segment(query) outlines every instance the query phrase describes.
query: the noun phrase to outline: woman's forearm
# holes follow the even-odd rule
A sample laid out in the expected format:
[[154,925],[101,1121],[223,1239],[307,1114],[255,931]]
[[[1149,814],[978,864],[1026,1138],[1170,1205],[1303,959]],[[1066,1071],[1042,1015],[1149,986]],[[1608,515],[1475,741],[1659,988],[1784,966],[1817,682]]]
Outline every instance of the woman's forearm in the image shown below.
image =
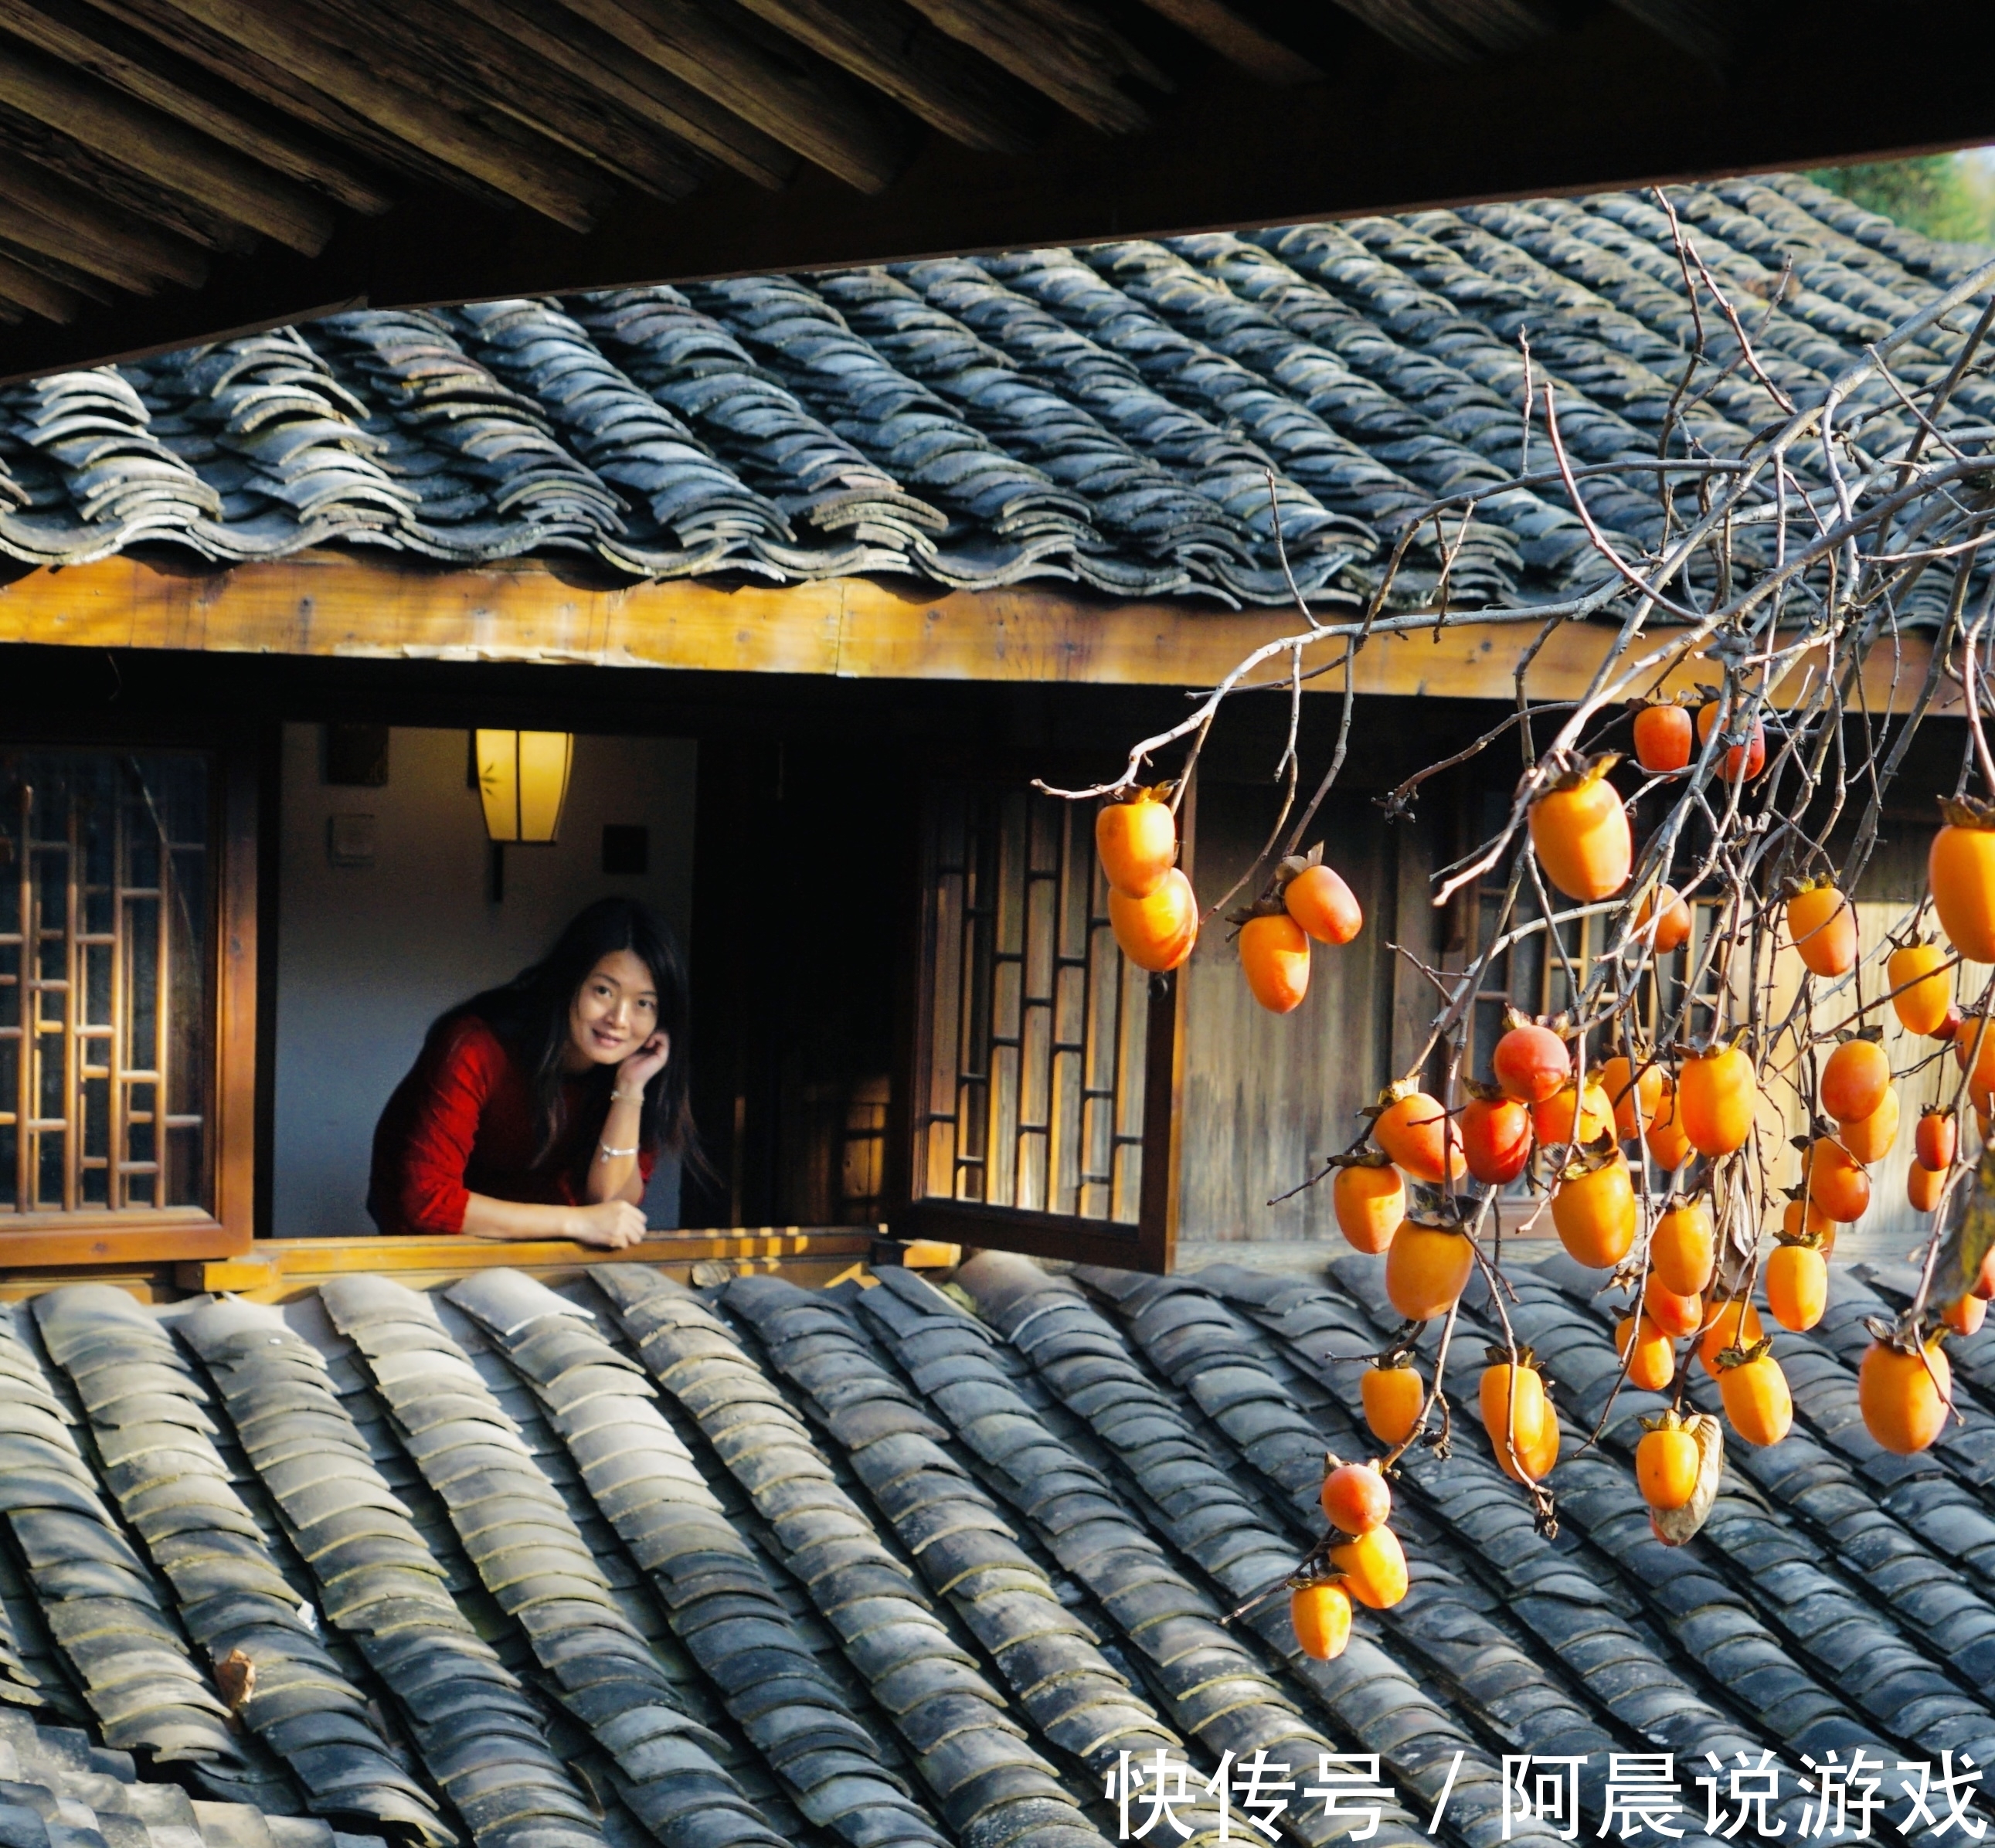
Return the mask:
[[641,1195],[641,1188],[634,1195],[630,1183],[638,1174],[643,1093],[620,1090],[613,1091],[603,1131],[591,1162],[585,1190],[589,1201],[598,1203],[614,1199],[633,1199]]
[[462,1230],[464,1235],[494,1240],[572,1239],[578,1236],[580,1216],[577,1209],[568,1205],[524,1203],[501,1200],[472,1192],[469,1195]]

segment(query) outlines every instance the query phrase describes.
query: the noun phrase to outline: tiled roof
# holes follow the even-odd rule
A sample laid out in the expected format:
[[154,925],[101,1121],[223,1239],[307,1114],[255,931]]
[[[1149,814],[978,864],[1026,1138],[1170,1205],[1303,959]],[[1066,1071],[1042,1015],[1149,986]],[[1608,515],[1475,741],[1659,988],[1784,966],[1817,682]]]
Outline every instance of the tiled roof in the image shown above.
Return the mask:
[[[1322,1281],[1222,1266],[1181,1279],[1089,1269],[1056,1279],[1024,1260],[984,1255],[943,1290],[910,1272],[814,1292],[762,1275],[695,1292],[640,1266],[605,1264],[560,1293],[503,1269],[424,1296],[382,1278],[349,1277],[279,1310],[227,1300],[148,1310],[108,1286],[67,1286],[11,1311],[0,1334],[5,1468],[0,1469],[0,1698],[90,1727],[99,1769],[127,1753],[211,1796],[254,1805],[270,1838],[200,1824],[222,1848],[310,1848],[324,1826],[485,1848],[1097,1848],[1117,1833],[1101,1793],[1121,1754],[1183,1758],[1204,1781],[1229,1753],[1316,1771],[1323,1753],[1379,1754],[1390,1790],[1375,1841],[1420,1843],[1445,1793],[1438,1839],[1471,1848],[1502,1839],[1504,1754],[1581,1757],[1590,1837],[1612,1752],[1673,1754],[1688,1842],[1700,1845],[1706,1757],[1770,1752],[1788,1773],[1769,1817],[1800,1834],[1802,1756],[1994,1761],[1995,1335],[1959,1345],[1964,1425],[1911,1460],[1880,1452],[1853,1410],[1861,1323],[1904,1280],[1840,1270],[1820,1330],[1777,1339],[1799,1413],[1794,1436],[1765,1453],[1732,1445],[1724,1488],[1701,1536],[1676,1551],[1653,1538],[1629,1466],[1642,1393],[1622,1393],[1599,1446],[1583,1447],[1616,1369],[1597,1278],[1561,1259],[1516,1268],[1512,1318],[1554,1379],[1567,1437],[1550,1539],[1459,1410],[1452,1456],[1411,1452],[1396,1498],[1413,1590],[1327,1664],[1299,1654],[1279,1599],[1228,1625],[1221,1614],[1286,1573],[1317,1535],[1323,1455],[1370,1450],[1356,1422],[1356,1365],[1396,1328],[1376,1260],[1341,1259]],[[254,1692],[232,1723],[207,1669],[237,1649],[256,1667]],[[1328,1843],[1362,1825],[1298,1799],[1282,1839]],[[1200,1840],[1217,1839],[1222,1817],[1210,1797],[1178,1812]],[[1561,1839],[1561,1824],[1521,1819],[1513,1839]]]
[[79,1728],[39,1723],[26,1714],[0,1707],[0,1837],[12,1848],[383,1848],[377,1838],[342,1833],[314,1819],[269,1814],[247,1805],[193,1798],[173,1783],[141,1777],[132,1754],[96,1744]]
[[[1522,454],[1526,362],[1555,383],[1561,434],[1579,465],[1651,459],[1671,419],[1673,453],[1735,454],[1781,410],[1706,303],[1707,365],[1684,407],[1672,411],[1698,328],[1665,215],[1650,195],[1623,193],[1135,243],[420,311],[357,311],[114,369],[53,376],[0,392],[0,553],[31,565],[84,562],[134,545],[165,544],[226,564],[342,542],[458,565],[565,551],[637,579],[740,572],[785,582],[858,573],[904,573],[955,588],[1064,579],[1112,596],[1194,595],[1241,603],[1284,601],[1269,479],[1296,578],[1313,595],[1358,596],[1424,506],[1550,462],[1543,439]],[[1750,311],[1766,376],[1800,402],[1987,252],[1930,242],[1791,175],[1673,189],[1672,201],[1715,277]],[[1602,569],[1575,511],[1556,486],[1489,491],[1465,533],[1447,532],[1456,605],[1558,593]],[[1663,530],[1653,472],[1590,475],[1584,490],[1598,524],[1639,546]],[[1841,425],[1873,448],[1911,433],[1911,413],[1873,380]],[[1947,413],[1970,424],[1995,421],[1995,383],[1969,376]],[[1430,521],[1410,549],[1406,593],[1431,589],[1443,555]],[[1897,369],[1917,381],[1941,359],[1909,346]]]

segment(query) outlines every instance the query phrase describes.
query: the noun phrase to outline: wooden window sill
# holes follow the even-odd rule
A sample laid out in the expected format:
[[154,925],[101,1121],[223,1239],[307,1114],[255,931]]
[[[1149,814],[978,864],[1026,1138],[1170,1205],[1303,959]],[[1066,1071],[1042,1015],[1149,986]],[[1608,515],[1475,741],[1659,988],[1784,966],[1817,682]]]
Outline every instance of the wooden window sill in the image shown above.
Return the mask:
[[334,1277],[367,1272],[390,1276],[412,1287],[423,1288],[486,1268],[511,1267],[548,1282],[572,1278],[596,1263],[619,1262],[661,1266],[685,1280],[695,1264],[716,1259],[782,1273],[800,1283],[825,1285],[868,1262],[884,1228],[840,1226],[737,1228],[660,1234],[620,1252],[603,1251],[567,1241],[492,1241],[462,1237],[434,1238],[379,1235],[262,1240],[234,1255],[178,1264],[174,1280],[184,1290],[229,1292],[259,1300],[280,1301],[302,1293]]

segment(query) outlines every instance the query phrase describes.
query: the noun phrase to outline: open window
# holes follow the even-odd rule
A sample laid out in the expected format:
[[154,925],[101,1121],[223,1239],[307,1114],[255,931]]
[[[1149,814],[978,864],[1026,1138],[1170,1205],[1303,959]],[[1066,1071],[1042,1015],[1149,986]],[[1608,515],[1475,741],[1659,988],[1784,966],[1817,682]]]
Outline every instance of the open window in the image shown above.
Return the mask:
[[948,779],[927,785],[921,819],[920,924],[911,1094],[906,1117],[908,1204],[894,1218],[897,1233],[1156,1272],[1169,1269],[1175,1234],[1177,1188],[1176,1109],[1183,1033],[1179,976],[1151,976],[1126,963],[1114,942],[1092,840],[1093,810],[1009,784]]
[[0,743],[0,1266],[218,1256],[248,1249],[252,1234],[255,1083],[254,768],[228,750]]

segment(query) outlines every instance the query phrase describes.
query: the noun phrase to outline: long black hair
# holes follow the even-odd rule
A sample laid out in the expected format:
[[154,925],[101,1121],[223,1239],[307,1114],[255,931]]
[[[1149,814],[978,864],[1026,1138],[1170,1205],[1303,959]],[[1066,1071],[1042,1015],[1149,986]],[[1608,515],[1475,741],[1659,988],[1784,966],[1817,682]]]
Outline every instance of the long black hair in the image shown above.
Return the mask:
[[[683,962],[668,928],[656,913],[636,900],[620,896],[600,899],[576,914],[546,956],[501,986],[483,991],[445,1013],[431,1031],[469,1016],[482,1020],[506,1044],[528,1072],[538,1142],[535,1165],[548,1159],[566,1128],[565,1084],[571,1008],[588,975],[603,957],[619,951],[630,952],[650,972],[657,998],[656,1029],[670,1036],[668,1063],[644,1087],[639,1133],[642,1148],[675,1153],[690,1168],[702,1167],[688,1101],[689,996]],[[590,1119],[606,1118],[618,1067],[593,1064],[583,1077]]]

